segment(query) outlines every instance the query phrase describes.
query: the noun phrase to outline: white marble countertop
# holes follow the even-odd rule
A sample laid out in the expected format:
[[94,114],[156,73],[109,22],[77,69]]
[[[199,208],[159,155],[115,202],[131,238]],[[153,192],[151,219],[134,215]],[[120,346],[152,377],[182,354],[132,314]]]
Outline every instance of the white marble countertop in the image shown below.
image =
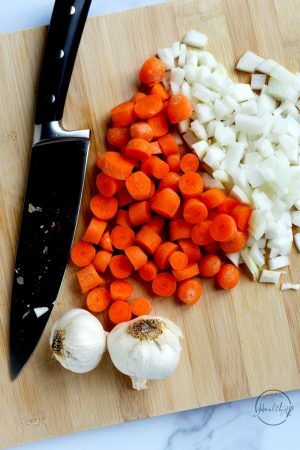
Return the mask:
[[[180,450],[280,450],[284,448],[291,450],[299,450],[300,444],[300,391],[295,391],[287,394],[294,409],[282,425],[272,426],[263,423],[255,413],[255,399],[246,400],[148,419],[74,434],[31,444],[15,447],[24,450],[81,450],[85,447],[89,450],[97,450],[109,448],[111,450]],[[49,23],[54,0],[0,0],[0,33],[17,30]],[[90,13],[94,15],[118,11],[150,4],[159,3],[161,0],[93,0]],[[278,420],[278,413],[266,413],[262,412],[259,417],[270,422]],[[281,399],[275,397],[270,404],[280,407]]]

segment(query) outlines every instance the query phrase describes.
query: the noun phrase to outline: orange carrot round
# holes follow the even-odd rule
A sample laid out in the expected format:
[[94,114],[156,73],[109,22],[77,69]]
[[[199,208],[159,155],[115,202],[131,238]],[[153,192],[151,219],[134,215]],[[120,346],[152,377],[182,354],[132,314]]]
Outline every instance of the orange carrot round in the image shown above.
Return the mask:
[[91,263],[78,271],[77,273],[77,277],[83,294],[84,294],[98,286],[103,284],[104,282],[103,278],[98,274],[93,264]]
[[195,172],[198,170],[199,164],[199,160],[198,156],[192,153],[186,153],[181,159],[180,163],[180,167],[181,169],[184,173],[191,172]]
[[99,193],[105,197],[111,197],[116,194],[117,191],[122,187],[123,183],[123,181],[115,179],[109,176],[104,173],[99,173],[96,179],[96,185],[99,192]]
[[129,131],[127,127],[120,128],[116,127],[115,127],[108,129],[107,136],[107,140],[109,144],[115,147],[120,148],[126,146],[126,145],[130,138]]
[[125,185],[125,187],[120,190],[121,191],[117,192],[116,197],[118,202],[118,206],[121,207],[127,206],[133,202],[134,201],[133,199],[128,192]]
[[192,278],[198,275],[199,273],[199,268],[197,263],[195,262],[193,263],[189,263],[184,269],[180,270],[174,270],[172,271],[173,275],[176,280],[177,281],[181,281]]
[[166,297],[168,297],[174,294],[176,290],[176,286],[177,286],[175,278],[170,273],[166,272],[161,272],[153,279],[152,284],[152,289],[154,293],[155,294],[159,296]]
[[149,143],[149,144],[151,148],[152,155],[157,155],[162,153],[161,147],[160,146],[158,142],[159,141],[153,141]]
[[188,223],[195,224],[202,222],[206,220],[208,215],[208,211],[205,205],[200,200],[196,199],[189,199],[185,201],[183,208],[183,216],[184,218]]
[[126,179],[126,187],[131,197],[136,200],[144,200],[148,198],[150,194],[151,190],[151,181],[149,177],[144,173],[142,171],[138,171],[133,173]]
[[178,249],[178,245],[172,242],[163,242],[157,249],[154,254],[154,259],[159,269],[163,270],[166,269],[169,261],[169,259],[172,253]]
[[215,241],[222,242],[226,242],[232,240],[235,236],[237,232],[237,228],[234,220],[230,215],[220,213],[213,220],[210,227],[210,233],[212,237]]
[[154,84],[159,83],[161,82],[165,74],[165,65],[162,61],[155,57],[150,57],[145,61],[140,70],[139,75],[139,80],[143,83],[149,86],[153,86]]
[[170,188],[165,188],[155,194],[151,201],[151,209],[155,212],[169,219],[173,218],[180,206],[180,198],[176,192]]
[[141,119],[147,119],[152,117],[158,114],[163,108],[163,103],[161,97],[155,94],[150,94],[138,101],[134,106],[134,111],[137,117]]
[[177,241],[182,251],[183,252],[187,255],[188,259],[189,262],[193,262],[198,261],[201,259],[201,251],[198,245],[194,244],[192,240],[190,239],[181,239]]
[[71,251],[71,259],[73,263],[79,267],[84,267],[91,263],[96,255],[96,251],[94,247],[91,243],[82,241],[80,241],[74,245]]
[[219,271],[221,267],[221,261],[219,257],[213,254],[208,254],[204,256],[203,256],[199,262],[199,274],[203,277],[214,277]]
[[245,232],[241,231],[237,231],[237,232],[234,237],[230,240],[225,242],[221,242],[220,246],[222,250],[226,253],[233,253],[240,252],[246,245],[248,238],[248,234]]
[[158,157],[154,155],[152,155],[148,161],[146,163],[146,171],[151,174],[154,178],[160,179],[165,178],[169,171],[169,167],[167,163]]
[[130,298],[132,294],[134,289],[132,284],[125,280],[114,280],[110,285],[110,295],[112,300],[115,301],[126,301]]
[[232,212],[232,216],[234,219],[240,231],[247,231],[248,229],[248,224],[252,211],[250,207],[241,203],[234,208]]
[[170,259],[169,261],[172,268],[172,269],[177,270],[181,270],[185,269],[188,264],[188,258],[186,254],[180,251],[175,251],[175,252],[171,254]]
[[111,253],[105,250],[102,250],[98,251],[93,261],[93,264],[97,271],[104,273],[106,270],[108,266],[111,259],[112,255]]
[[158,272],[157,266],[151,261],[148,261],[145,265],[138,270],[139,275],[142,280],[147,281],[151,281],[154,279]]
[[165,220],[163,217],[156,215],[158,216],[154,216],[146,225],[158,234],[161,233],[162,230],[165,224]]
[[232,212],[235,207],[239,204],[238,201],[230,197],[226,197],[221,204],[219,204],[217,208],[218,212],[227,214],[231,215]]
[[118,153],[119,152],[108,151],[98,157],[97,161],[97,165],[105,174],[110,176],[113,178],[120,180],[125,180],[129,176],[132,171],[134,167],[134,163],[128,159]]
[[130,134],[132,138],[140,138],[145,140],[149,142],[153,139],[153,133],[152,129],[148,123],[146,122],[135,122],[137,123],[133,123],[130,127]]
[[177,172],[180,171],[180,165],[181,157],[180,153],[173,153],[175,154],[168,155],[166,161],[169,166],[169,170],[173,172]]
[[125,127],[129,125],[135,121],[136,117],[134,111],[134,103],[131,101],[127,102],[125,102],[118,105],[111,110],[111,116],[113,123],[115,127]]
[[161,112],[156,115],[152,117],[147,120],[148,125],[152,128],[153,138],[159,138],[167,134],[168,132],[168,124],[164,112]]
[[140,202],[134,203],[129,206],[129,217],[131,222],[133,226],[138,226],[146,223],[150,221],[151,217],[151,212],[150,208],[149,201],[145,200]]
[[104,220],[110,220],[116,215],[118,207],[118,202],[116,198],[114,197],[110,197],[108,198],[103,196],[99,194],[98,194],[93,197],[92,198],[90,202],[90,208],[94,215],[98,218]]
[[148,259],[147,255],[144,252],[141,248],[135,245],[128,247],[125,249],[125,253],[135,270],[138,270],[146,264]]
[[166,134],[165,136],[159,138],[158,141],[162,150],[163,154],[166,156],[173,154],[175,154],[179,152],[179,148],[177,143],[174,137],[170,134]]
[[131,101],[133,101],[135,103],[141,99],[147,96],[146,95],[146,94],[142,92],[138,92],[136,93],[132,96]]
[[212,221],[208,220],[205,221],[200,223],[193,226],[191,234],[192,241],[196,244],[201,246],[209,244],[213,242],[214,242],[214,240],[211,235],[210,233],[210,229]]
[[203,189],[203,182],[201,177],[200,174],[193,172],[188,172],[181,176],[180,180],[179,181],[179,188],[184,198],[188,198],[197,197],[202,193]]
[[127,302],[121,301],[114,301],[111,305],[109,309],[109,318],[112,323],[117,324],[131,320],[132,316],[132,314],[130,306]]
[[130,304],[130,307],[132,312],[135,316],[139,316],[148,315],[150,314],[152,308],[152,304],[150,300],[146,298],[142,297],[137,297],[139,298],[135,298]]
[[231,289],[237,285],[239,281],[240,277],[240,274],[238,269],[232,264],[224,264],[219,271],[217,275],[217,281],[220,287],[227,290],[227,289]]
[[133,230],[127,226],[117,225],[112,229],[111,234],[111,238],[112,244],[115,248],[119,250],[123,250],[131,246],[134,242],[135,238],[135,234]]
[[176,219],[169,222],[169,230],[170,240],[172,241],[189,238],[191,237],[192,225],[184,220],[185,219]]
[[159,95],[162,99],[164,101],[168,100],[169,96],[169,94],[168,92],[161,83],[158,83],[154,85],[151,90],[151,94],[155,94]]
[[153,255],[155,251],[162,242],[162,240],[160,236],[152,229],[146,225],[145,225],[137,232],[135,242],[147,252]]
[[192,105],[190,101],[187,97],[180,93],[171,96],[170,100],[168,101],[167,110],[168,117],[171,123],[175,124],[187,119],[192,115],[193,111]]
[[133,268],[131,263],[126,255],[113,255],[111,259],[109,265],[112,275],[116,278],[121,278],[121,279],[129,277],[131,273]]
[[121,225],[126,226],[130,228],[132,227],[131,221],[130,220],[128,211],[124,209],[119,209],[117,213],[115,221],[116,225]]
[[107,222],[99,219],[95,217],[93,217],[90,222],[88,226],[82,239],[84,241],[89,242],[95,244],[99,244],[101,238],[106,228],[107,224]]
[[126,157],[131,158],[138,161],[144,161],[149,159],[152,153],[150,144],[147,140],[140,138],[132,138],[128,143],[124,151]]
[[104,250],[108,251],[109,252],[113,252],[113,249],[110,236],[110,232],[109,231],[105,231],[107,232],[104,232],[99,242],[99,246]]
[[181,175],[175,172],[169,172],[165,177],[161,179],[159,185],[159,189],[163,189],[168,187],[174,190],[174,191],[178,191],[179,189],[179,182]]
[[97,287],[99,288],[95,288],[88,293],[86,300],[86,305],[88,310],[94,313],[99,313],[105,310],[109,305],[111,300],[110,297],[109,293],[106,288],[101,287]]
[[178,283],[177,291],[177,295],[180,301],[181,301],[186,304],[191,305],[192,305],[199,301],[202,294],[202,286],[199,280],[195,279],[188,279]]
[[206,206],[209,209],[215,208],[219,206],[226,198],[226,196],[222,190],[215,188],[205,191],[201,196],[201,200]]

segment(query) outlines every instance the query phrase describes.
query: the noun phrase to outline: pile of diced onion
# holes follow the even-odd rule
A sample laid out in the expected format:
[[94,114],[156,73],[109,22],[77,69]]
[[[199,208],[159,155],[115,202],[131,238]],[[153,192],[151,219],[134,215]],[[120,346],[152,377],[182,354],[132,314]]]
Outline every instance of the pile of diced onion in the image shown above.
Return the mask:
[[[277,283],[282,272],[279,270],[289,265],[289,255],[294,240],[296,246],[300,252],[300,234],[296,229],[293,236],[293,226],[300,227],[300,118],[299,113],[300,73],[294,74],[273,60],[266,60],[250,51],[245,53],[236,66],[238,70],[251,73],[251,84],[235,83],[229,78],[223,65],[217,62],[212,54],[203,50],[207,42],[206,35],[194,30],[187,32],[182,42],[175,42],[171,47],[158,50],[158,56],[165,64],[168,71],[164,83],[173,93],[183,92],[192,101],[194,112],[192,119],[178,124],[183,140],[195,151],[202,163],[204,187],[215,187],[224,189],[239,201],[250,205],[253,209],[249,224],[249,239],[246,248],[240,253],[228,255],[232,262],[237,266],[241,263],[246,264],[254,279],[262,282]],[[292,285],[284,283],[282,289],[297,289],[300,285]]]

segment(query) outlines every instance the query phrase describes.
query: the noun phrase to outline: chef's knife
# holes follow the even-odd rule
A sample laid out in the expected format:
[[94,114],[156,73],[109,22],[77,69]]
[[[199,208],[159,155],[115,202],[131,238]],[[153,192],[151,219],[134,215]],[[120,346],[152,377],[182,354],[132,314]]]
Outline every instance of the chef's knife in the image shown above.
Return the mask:
[[50,315],[62,281],[76,225],[82,192],[89,144],[90,130],[66,131],[60,125],[69,84],[78,48],[90,5],[91,0],[56,0],[50,24],[41,71],[38,92],[33,143],[17,254],[14,273],[10,319],[10,357],[12,379],[16,378],[31,355],[38,342]]

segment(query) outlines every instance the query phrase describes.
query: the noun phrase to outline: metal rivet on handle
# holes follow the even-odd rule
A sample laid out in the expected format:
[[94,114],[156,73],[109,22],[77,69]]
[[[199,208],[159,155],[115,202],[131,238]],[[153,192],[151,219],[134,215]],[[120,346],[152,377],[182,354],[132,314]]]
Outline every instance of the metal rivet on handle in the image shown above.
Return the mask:
[[47,103],[51,104],[55,102],[55,96],[52,94],[50,94],[46,96],[46,99]]
[[76,9],[74,5],[72,7],[71,5],[70,11],[70,15],[76,14],[75,13]]
[[61,49],[59,52],[59,59],[62,59],[64,56],[64,51]]

